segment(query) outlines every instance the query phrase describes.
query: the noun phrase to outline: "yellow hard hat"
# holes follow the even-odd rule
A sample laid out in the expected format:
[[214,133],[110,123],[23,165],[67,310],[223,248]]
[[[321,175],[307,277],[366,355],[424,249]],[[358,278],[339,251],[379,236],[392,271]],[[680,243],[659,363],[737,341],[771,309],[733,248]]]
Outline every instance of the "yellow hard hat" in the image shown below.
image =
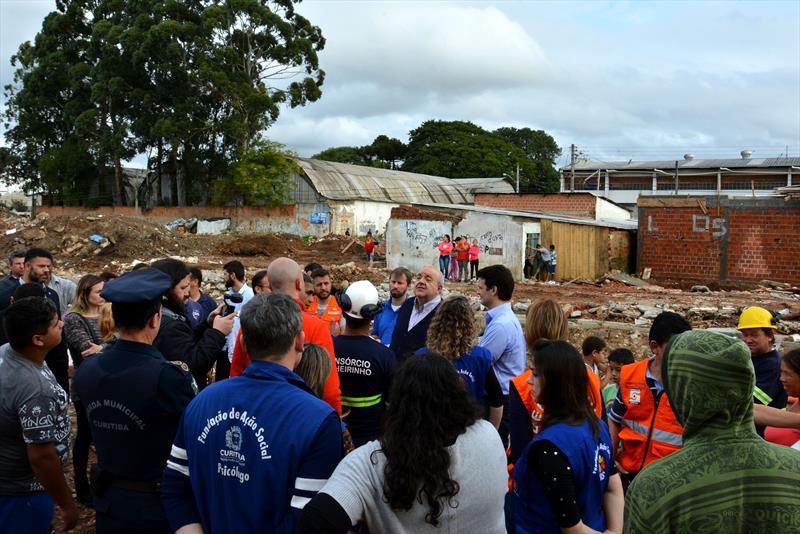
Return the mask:
[[745,309],[741,314],[739,318],[739,322],[737,328],[739,330],[754,328],[768,328],[777,329],[774,317],[769,311],[761,307],[756,306],[752,306]]

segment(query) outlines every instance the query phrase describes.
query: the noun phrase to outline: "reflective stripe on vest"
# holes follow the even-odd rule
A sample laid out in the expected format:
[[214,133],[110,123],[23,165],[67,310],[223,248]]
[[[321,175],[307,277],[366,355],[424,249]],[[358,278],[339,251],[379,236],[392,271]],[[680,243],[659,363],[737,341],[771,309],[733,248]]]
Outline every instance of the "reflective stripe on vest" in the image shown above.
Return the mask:
[[[682,435],[662,430],[656,428],[653,430],[652,439],[658,441],[680,447],[682,446]],[[626,419],[623,419],[621,423],[646,439],[649,431],[649,427],[639,422]]]
[[753,396],[764,405],[767,406],[773,401],[772,397],[765,392],[760,388],[758,386],[754,386],[753,392]]
[[378,404],[382,402],[382,394],[378,394],[370,397],[351,397],[341,396],[341,402],[343,406],[364,408],[365,407],[370,407]]

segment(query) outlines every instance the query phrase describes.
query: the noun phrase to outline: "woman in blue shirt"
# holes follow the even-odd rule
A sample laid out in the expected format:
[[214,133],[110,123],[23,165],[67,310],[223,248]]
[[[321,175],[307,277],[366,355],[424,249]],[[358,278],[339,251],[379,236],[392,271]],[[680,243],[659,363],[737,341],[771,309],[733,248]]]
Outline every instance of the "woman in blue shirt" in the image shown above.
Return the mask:
[[464,296],[453,296],[442,301],[430,323],[427,336],[427,346],[419,350],[417,354],[432,352],[441,354],[452,362],[465,385],[469,395],[480,407],[485,408],[488,400],[489,410],[489,421],[497,428],[502,418],[503,408],[503,395],[501,387],[493,370],[491,353],[486,349],[476,345],[479,330],[469,301]]
[[533,355],[531,384],[535,400],[543,406],[546,414],[542,430],[526,448],[515,465],[511,505],[517,534],[604,531],[621,532],[623,523],[623,496],[620,478],[613,468],[612,443],[606,423],[597,418],[587,396],[587,377],[582,357],[574,347],[565,341],[538,340],[533,347]]

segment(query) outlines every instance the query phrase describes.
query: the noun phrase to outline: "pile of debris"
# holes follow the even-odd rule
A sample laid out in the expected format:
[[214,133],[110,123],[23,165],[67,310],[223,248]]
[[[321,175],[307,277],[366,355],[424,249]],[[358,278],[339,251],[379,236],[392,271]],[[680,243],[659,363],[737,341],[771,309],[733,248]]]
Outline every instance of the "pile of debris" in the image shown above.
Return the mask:
[[121,258],[162,256],[174,253],[180,245],[169,232],[159,225],[149,223],[143,220],[119,216],[110,217],[100,214],[77,217],[51,216],[44,211],[33,220],[6,214],[0,219],[0,247],[7,251],[37,247],[48,249],[59,259],[60,266],[64,268],[83,266],[90,268],[108,261],[109,257]]

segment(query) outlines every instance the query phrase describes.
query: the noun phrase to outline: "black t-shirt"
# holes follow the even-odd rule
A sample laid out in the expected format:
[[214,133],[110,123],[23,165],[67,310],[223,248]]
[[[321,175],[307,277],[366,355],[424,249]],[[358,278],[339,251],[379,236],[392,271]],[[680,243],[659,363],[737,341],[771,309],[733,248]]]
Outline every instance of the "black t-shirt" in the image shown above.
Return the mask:
[[387,347],[367,336],[340,335],[333,338],[340,383],[344,420],[349,429],[356,447],[379,437],[381,432],[381,421],[387,400],[387,396],[395,368],[395,354]]

